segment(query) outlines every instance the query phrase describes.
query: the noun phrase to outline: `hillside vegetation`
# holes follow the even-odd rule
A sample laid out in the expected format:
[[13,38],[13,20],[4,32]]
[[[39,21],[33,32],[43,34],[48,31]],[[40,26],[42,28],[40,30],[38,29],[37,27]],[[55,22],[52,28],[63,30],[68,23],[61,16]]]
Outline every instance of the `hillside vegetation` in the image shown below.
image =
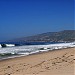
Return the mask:
[[9,40],[9,42],[70,42],[75,41],[75,30],[63,30],[65,31],[53,32],[49,32],[41,34],[40,34],[33,36],[24,37],[12,40]]

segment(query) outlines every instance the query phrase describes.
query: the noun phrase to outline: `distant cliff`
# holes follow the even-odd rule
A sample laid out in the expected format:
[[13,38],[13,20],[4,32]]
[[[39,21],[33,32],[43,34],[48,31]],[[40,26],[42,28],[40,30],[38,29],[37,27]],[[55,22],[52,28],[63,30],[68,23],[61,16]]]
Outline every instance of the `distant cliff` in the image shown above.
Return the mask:
[[41,34],[35,35],[36,36],[31,36],[19,38],[12,40],[6,41],[9,42],[70,42],[75,41],[75,30],[63,30],[65,31],[53,32],[49,32]]

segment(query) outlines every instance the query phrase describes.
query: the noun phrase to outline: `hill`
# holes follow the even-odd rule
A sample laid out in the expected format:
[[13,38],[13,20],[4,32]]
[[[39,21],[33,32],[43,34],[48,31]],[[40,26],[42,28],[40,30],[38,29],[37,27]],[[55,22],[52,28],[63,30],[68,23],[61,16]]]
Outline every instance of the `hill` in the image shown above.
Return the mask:
[[65,31],[54,32],[50,32],[34,35],[36,36],[31,36],[19,38],[7,41],[8,42],[71,42],[75,41],[75,30],[63,30]]

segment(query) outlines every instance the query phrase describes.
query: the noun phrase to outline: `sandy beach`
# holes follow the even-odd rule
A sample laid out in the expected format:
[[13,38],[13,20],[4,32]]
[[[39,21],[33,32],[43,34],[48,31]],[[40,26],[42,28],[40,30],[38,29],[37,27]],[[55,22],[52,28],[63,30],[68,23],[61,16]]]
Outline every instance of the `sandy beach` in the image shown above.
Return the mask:
[[68,48],[66,49],[56,50],[47,52],[39,53],[40,54],[35,54],[27,56],[20,57],[11,59],[3,60],[0,61],[0,75],[75,75],[74,73],[75,69],[75,55],[74,57],[75,53],[75,48]]

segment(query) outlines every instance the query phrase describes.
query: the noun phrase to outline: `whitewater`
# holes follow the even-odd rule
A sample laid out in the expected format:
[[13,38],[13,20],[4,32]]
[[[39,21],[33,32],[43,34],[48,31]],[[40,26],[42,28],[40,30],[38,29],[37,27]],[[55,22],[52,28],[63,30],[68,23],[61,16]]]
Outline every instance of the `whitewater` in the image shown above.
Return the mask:
[[[36,53],[47,51],[61,49],[59,50],[66,48],[75,47],[75,42],[70,42],[72,43],[62,43],[54,44],[40,45],[32,45],[18,46],[14,46],[10,45],[10,47],[2,48],[0,48],[0,60],[5,59],[17,57],[22,56],[24,56]],[[11,48],[11,46],[12,46],[12,47]]]

